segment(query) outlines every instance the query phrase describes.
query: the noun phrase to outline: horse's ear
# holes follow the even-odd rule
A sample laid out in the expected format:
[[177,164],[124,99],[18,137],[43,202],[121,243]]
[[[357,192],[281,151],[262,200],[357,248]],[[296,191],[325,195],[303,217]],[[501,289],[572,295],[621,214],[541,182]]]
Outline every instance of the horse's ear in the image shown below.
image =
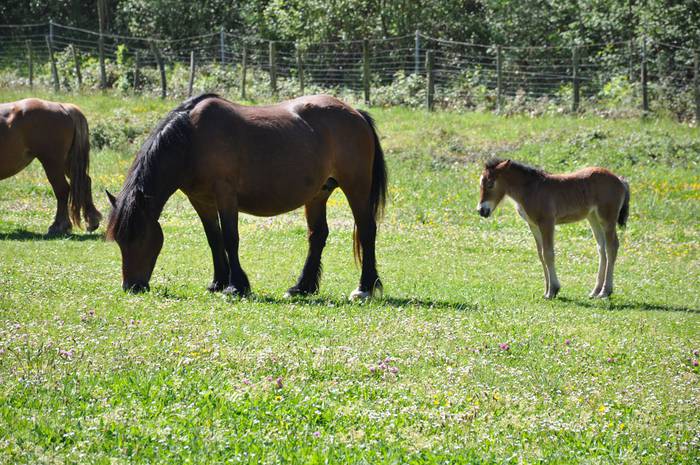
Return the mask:
[[105,192],[108,199],[112,207],[112,208],[116,208],[116,199],[109,191],[105,189]]
[[503,161],[497,166],[497,169],[503,169],[507,168],[511,165],[511,161],[512,160],[508,159]]

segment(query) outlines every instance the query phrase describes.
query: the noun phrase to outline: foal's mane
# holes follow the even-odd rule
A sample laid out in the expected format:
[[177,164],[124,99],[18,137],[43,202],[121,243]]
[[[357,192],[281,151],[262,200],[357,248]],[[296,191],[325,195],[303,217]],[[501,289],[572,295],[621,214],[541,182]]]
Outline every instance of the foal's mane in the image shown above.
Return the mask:
[[[522,173],[533,177],[542,178],[546,177],[548,173],[541,169],[516,161],[510,160],[510,168],[521,172]],[[484,166],[489,171],[494,169],[501,163],[508,160],[497,158],[492,158],[487,161]]]
[[[111,211],[106,233],[109,240],[131,240],[143,229],[146,215],[158,215],[167,198],[162,198],[171,183],[180,175],[188,154],[192,138],[192,126],[188,113],[201,101],[210,98],[220,98],[218,94],[208,93],[190,98],[168,113],[150,134],[139,150],[130,169],[115,206]],[[166,193],[168,197],[174,191]],[[154,197],[157,202],[151,202]]]

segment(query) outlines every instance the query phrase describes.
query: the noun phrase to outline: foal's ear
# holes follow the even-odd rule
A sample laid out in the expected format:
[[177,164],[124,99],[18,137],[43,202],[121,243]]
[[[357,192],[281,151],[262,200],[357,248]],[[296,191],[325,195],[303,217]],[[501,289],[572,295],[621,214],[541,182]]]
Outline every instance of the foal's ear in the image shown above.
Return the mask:
[[507,159],[498,164],[496,168],[499,169],[503,169],[508,168],[511,164],[511,160],[509,159]]
[[105,189],[105,192],[108,199],[112,207],[112,208],[116,208],[116,199],[109,191]]

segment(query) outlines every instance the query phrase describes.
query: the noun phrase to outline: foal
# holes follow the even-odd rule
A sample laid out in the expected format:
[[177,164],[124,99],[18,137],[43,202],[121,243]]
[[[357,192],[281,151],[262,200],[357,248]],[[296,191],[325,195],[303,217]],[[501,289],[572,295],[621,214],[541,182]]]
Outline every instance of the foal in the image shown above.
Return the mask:
[[619,246],[615,223],[622,227],[626,226],[629,210],[629,187],[626,181],[604,168],[588,167],[569,174],[550,174],[514,161],[497,159],[486,162],[481,178],[481,192],[478,212],[483,217],[488,217],[496,208],[505,195],[513,199],[519,214],[528,224],[534,236],[545,277],[545,299],[555,298],[560,288],[554,265],[554,225],[588,219],[598,245],[599,265],[596,284],[590,294],[591,298],[606,298],[613,292],[613,272]]

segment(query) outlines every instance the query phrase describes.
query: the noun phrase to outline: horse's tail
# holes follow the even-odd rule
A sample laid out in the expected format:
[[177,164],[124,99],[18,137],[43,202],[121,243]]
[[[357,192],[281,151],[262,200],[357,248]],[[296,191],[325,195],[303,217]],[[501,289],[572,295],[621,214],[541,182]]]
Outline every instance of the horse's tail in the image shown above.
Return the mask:
[[[375,148],[372,169],[370,195],[370,208],[375,222],[381,218],[384,212],[386,203],[387,193],[388,173],[384,155],[377,132],[374,120],[368,112],[362,110],[358,110],[371,129],[373,135]],[[356,228],[353,234],[354,255],[357,261],[362,262],[362,257],[360,243]]]
[[90,150],[89,137],[89,130],[87,120],[77,107],[67,104],[64,108],[72,119],[74,129],[73,140],[69,152],[69,164],[66,168],[70,179],[69,206],[71,219],[74,224],[80,226],[81,222],[81,210],[86,220],[90,223],[88,216],[95,210],[91,192],[91,179],[89,175],[89,154]]
[[623,228],[625,227],[628,219],[629,213],[630,191],[629,185],[627,181],[621,178],[623,185],[625,190],[623,203],[619,213],[617,222],[620,227]]

